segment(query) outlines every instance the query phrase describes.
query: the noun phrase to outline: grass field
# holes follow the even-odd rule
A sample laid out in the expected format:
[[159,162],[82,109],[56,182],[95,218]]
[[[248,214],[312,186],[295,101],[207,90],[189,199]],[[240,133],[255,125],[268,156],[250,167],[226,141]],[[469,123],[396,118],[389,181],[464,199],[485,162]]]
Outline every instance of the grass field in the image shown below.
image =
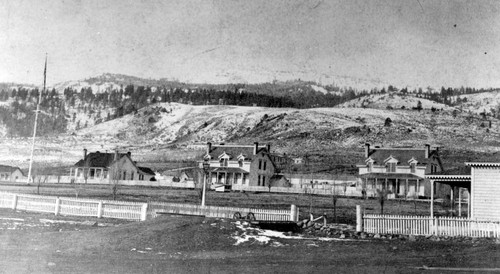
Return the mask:
[[[336,209],[337,216],[335,220],[333,201],[331,196],[300,194],[287,194],[263,192],[258,193],[248,192],[220,192],[208,191],[206,200],[208,205],[277,209],[289,209],[292,203],[299,207],[301,219],[309,218],[309,213],[313,213],[314,216],[327,215],[328,222],[337,222],[353,224],[355,220],[355,211],[356,205],[362,205],[367,213],[380,214],[380,202],[376,199],[338,198]],[[117,200],[145,202],[154,201],[197,204],[201,202],[198,190],[154,187],[133,187],[121,186],[118,191]],[[72,187],[68,185],[43,185],[40,189],[40,195],[75,197],[76,193],[81,197],[112,200],[112,192],[109,186],[93,185]],[[416,202],[399,200],[387,200],[384,204],[384,214],[403,215],[429,215],[430,206],[428,202],[420,201]],[[36,194],[37,190],[36,186],[20,185],[0,185],[0,191]],[[445,208],[440,204],[436,204],[435,209],[437,213],[445,214]]]

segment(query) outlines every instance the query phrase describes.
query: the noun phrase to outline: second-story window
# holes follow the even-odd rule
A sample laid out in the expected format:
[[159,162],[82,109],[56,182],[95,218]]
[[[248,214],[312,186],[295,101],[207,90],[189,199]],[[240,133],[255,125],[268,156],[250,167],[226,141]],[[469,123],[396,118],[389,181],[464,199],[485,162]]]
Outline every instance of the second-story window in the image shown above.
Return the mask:
[[238,163],[239,167],[243,167],[243,160],[239,160]]
[[396,163],[387,163],[387,164],[386,168],[387,166],[386,172],[396,172]]
[[259,164],[258,169],[260,170],[262,167],[262,160],[259,160]]
[[266,167],[267,161],[264,161],[263,166],[263,170],[266,170]]
[[220,159],[220,166],[223,167],[227,167],[228,165],[228,160],[227,158],[224,158]]

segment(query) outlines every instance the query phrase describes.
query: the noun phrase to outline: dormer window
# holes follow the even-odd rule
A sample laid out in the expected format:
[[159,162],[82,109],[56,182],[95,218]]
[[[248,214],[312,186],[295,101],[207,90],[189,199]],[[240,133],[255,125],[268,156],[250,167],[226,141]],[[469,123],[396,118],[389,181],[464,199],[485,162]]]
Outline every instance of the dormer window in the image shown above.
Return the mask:
[[386,164],[386,172],[391,173],[397,172],[396,171],[396,163],[392,162],[390,162]]
[[410,163],[410,171],[411,173],[415,173],[416,171],[416,163]]
[[367,166],[368,172],[373,172],[373,162],[368,162]]
[[238,163],[239,167],[243,167],[243,160],[239,159],[241,160],[238,160]]

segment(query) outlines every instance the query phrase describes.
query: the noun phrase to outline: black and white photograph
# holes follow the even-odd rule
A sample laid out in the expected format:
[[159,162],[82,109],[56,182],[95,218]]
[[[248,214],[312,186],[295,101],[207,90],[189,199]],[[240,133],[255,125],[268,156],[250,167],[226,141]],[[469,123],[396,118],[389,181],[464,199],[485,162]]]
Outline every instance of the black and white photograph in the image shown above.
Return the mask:
[[44,0],[0,0],[0,273],[448,273],[500,273],[500,0]]

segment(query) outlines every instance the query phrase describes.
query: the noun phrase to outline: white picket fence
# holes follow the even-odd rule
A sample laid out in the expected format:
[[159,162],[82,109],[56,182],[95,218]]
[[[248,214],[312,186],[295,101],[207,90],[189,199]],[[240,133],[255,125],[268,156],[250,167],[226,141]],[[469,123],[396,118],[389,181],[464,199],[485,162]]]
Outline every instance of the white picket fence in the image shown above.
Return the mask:
[[260,209],[233,207],[205,206],[190,204],[168,203],[158,202],[144,203],[102,200],[82,199],[63,197],[44,196],[34,195],[0,192],[0,208],[9,208],[15,210],[50,213],[57,215],[98,217],[145,221],[148,215],[155,218],[158,213],[168,213],[192,215],[201,215],[209,217],[233,218],[235,213],[239,213],[244,218],[248,213],[252,213],[256,220],[277,221],[298,221],[298,208],[292,204],[290,210]]
[[231,190],[236,191],[260,192],[283,193],[309,194],[322,195],[331,195],[335,193],[337,196],[356,197],[361,197],[362,195],[360,190],[358,190],[354,187],[348,187],[338,186],[334,187],[330,185],[331,186],[322,186],[322,188],[312,188],[286,187],[273,187],[272,186],[270,190],[267,186],[252,186],[233,184],[235,185],[231,185]]
[[370,233],[391,234],[418,235],[454,236],[475,237],[489,237],[500,238],[500,222],[479,221],[465,218],[453,217],[442,217],[412,216],[390,215],[371,215],[363,215],[363,231]]
[[229,218],[233,218],[237,212],[242,217],[246,217],[250,212],[254,215],[256,220],[275,221],[298,221],[298,208],[292,204],[290,210],[257,209],[253,208],[228,207],[214,206],[205,206],[189,204],[168,203],[158,202],[153,202],[149,204],[149,213],[152,217],[156,217],[159,214],[164,213],[190,215],[200,215],[210,217]]
[[147,208],[148,204],[144,203],[126,202],[99,200],[82,199],[57,197],[10,193],[0,192],[0,208],[10,208],[14,210],[18,210],[38,212],[53,213],[56,215],[100,217],[132,220],[146,220]]

